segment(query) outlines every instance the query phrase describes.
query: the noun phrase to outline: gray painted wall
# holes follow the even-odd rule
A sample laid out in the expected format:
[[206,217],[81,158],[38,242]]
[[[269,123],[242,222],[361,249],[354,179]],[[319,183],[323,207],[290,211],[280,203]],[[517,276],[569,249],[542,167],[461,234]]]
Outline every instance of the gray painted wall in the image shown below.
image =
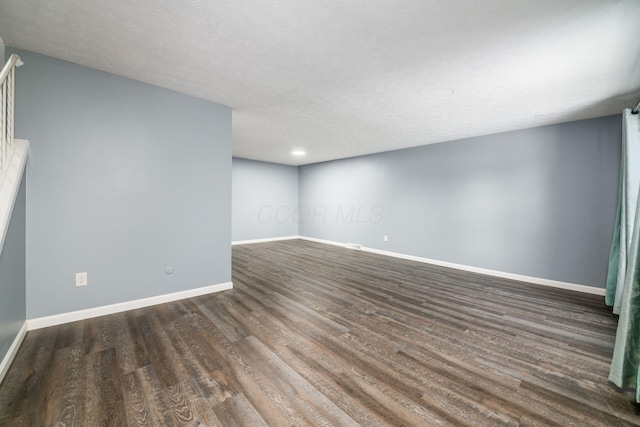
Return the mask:
[[[26,64],[16,71],[16,137],[31,140],[31,151],[27,174],[27,317],[32,318],[127,301],[226,282],[231,280],[230,242],[231,238],[231,112],[230,108],[30,52],[18,51]],[[75,288],[75,273],[87,271],[88,287]],[[171,276],[164,273],[168,265],[176,270]]]
[[289,166],[237,158],[233,158],[232,165],[232,240],[237,241],[298,235],[298,226],[296,218],[298,205],[298,168],[294,166]]
[[25,233],[26,215],[25,206],[26,196],[25,189],[26,181],[23,177],[19,188],[0,259],[0,362],[5,357],[18,332],[26,319],[26,292],[25,269]]
[[[604,287],[617,198],[621,129],[620,116],[607,117],[462,140],[299,167],[300,204],[307,214],[301,218],[300,235],[342,242],[351,242],[378,249],[506,272],[599,287]],[[389,235],[389,242],[383,242],[383,235]]]

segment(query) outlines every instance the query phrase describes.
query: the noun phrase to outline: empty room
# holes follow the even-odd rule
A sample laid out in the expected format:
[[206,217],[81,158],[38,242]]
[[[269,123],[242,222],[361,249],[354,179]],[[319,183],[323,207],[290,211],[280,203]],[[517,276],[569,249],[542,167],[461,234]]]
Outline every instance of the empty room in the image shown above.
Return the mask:
[[0,426],[640,426],[640,419],[640,7],[638,0],[551,0],[153,1],[0,0]]

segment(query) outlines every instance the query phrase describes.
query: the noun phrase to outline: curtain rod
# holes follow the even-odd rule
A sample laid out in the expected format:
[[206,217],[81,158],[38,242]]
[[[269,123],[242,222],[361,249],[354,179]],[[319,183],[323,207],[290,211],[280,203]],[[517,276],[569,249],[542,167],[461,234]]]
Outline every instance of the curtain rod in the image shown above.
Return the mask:
[[638,114],[640,111],[640,101],[639,101],[635,108],[632,110],[632,114]]

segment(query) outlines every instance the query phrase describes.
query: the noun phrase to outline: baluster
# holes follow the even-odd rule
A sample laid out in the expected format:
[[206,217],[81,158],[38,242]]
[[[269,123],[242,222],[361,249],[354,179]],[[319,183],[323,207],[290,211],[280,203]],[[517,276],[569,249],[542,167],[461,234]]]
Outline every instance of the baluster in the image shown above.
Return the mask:
[[12,55],[0,72],[2,79],[0,83],[0,184],[1,184],[8,169],[13,152],[15,150],[14,129],[14,112],[15,90],[15,68],[23,63],[17,55]]
[[14,83],[15,67],[13,67],[10,72],[8,78],[8,91],[7,110],[8,114],[7,123],[7,135],[8,147],[9,159],[14,149],[14,134],[13,130],[14,124]]
[[0,127],[0,181],[3,179],[6,166],[6,153],[7,149],[6,132],[7,108],[6,89],[7,91],[7,81],[5,80],[1,85],[1,97],[0,104],[1,108]]

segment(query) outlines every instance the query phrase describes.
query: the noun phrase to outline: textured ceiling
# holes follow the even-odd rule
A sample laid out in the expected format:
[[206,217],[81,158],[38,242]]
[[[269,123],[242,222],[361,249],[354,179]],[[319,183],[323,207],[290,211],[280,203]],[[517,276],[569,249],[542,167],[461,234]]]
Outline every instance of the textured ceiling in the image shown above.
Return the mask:
[[[6,45],[26,49],[231,106],[233,110],[233,151],[236,156],[288,164],[303,164],[554,123],[618,113],[625,107],[634,106],[640,97],[640,0],[365,0],[339,1],[303,0],[147,0],[0,0],[0,34]],[[307,156],[300,159],[290,156],[292,148],[306,149]]]

